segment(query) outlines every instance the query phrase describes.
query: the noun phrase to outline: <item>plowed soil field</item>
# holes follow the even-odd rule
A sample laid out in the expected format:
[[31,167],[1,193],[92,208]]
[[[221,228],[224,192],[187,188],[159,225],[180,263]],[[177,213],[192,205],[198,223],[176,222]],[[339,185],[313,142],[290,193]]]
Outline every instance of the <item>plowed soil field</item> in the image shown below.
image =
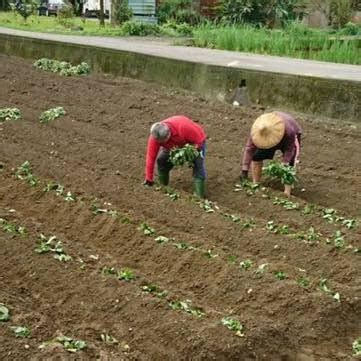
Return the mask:
[[[258,108],[233,108],[224,104],[212,103],[193,95],[134,80],[100,75],[67,78],[35,69],[29,61],[0,55],[0,107],[18,107],[24,113],[21,120],[0,123],[0,301],[10,310],[10,320],[0,323],[0,360],[50,360],[73,359],[92,360],[352,360],[352,344],[361,334],[361,177],[361,125],[327,121],[297,114],[304,131],[303,151],[298,175],[300,180],[289,203],[284,201],[279,183],[268,181],[255,192],[237,187],[241,154],[251,123],[264,109]],[[175,114],[184,114],[203,124],[208,135],[208,202],[199,202],[191,196],[191,172],[187,169],[176,169],[171,176],[171,189],[143,188],[145,147],[150,125],[154,122]],[[66,115],[46,124],[39,123],[40,112],[57,106],[65,107]],[[75,353],[68,352],[57,339],[61,334],[86,343],[87,347]],[[14,326],[27,326],[32,330],[29,338],[15,337]],[[27,174],[18,170],[27,160],[30,167]],[[40,242],[43,234],[43,250],[37,252]]]

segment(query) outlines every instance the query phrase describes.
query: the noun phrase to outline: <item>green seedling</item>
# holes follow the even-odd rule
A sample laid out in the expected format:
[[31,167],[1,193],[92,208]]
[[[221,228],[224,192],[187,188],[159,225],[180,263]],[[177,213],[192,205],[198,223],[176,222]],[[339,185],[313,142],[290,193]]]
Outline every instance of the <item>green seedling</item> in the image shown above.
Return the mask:
[[260,277],[262,277],[266,271],[268,266],[268,263],[264,263],[264,264],[259,265],[256,271],[255,272],[256,275]]
[[240,262],[240,268],[244,270],[247,270],[252,266],[253,262],[251,260],[247,259],[245,260]]
[[356,356],[361,356],[361,337],[357,339],[353,342],[352,347],[353,355]]
[[289,226],[285,225],[280,226],[276,225],[274,221],[272,220],[270,221],[268,221],[266,225],[266,229],[271,232],[277,234],[282,234],[286,235],[290,233],[290,231]]
[[226,219],[230,219],[231,221],[235,223],[239,223],[241,221],[240,217],[235,215],[231,214],[224,213],[223,215]]
[[72,260],[72,257],[68,255],[61,253],[63,254],[58,254],[54,255],[54,259],[56,259],[62,262],[67,262]]
[[287,277],[286,273],[282,271],[275,271],[274,273],[275,277],[279,280],[285,280]]
[[297,284],[301,287],[306,288],[310,285],[310,281],[309,278],[301,276],[297,280]]
[[217,208],[218,211],[219,207],[214,204],[213,202],[206,199],[207,200],[202,201],[198,203],[200,207],[201,208],[207,212],[205,213],[214,213]]
[[[52,251],[56,251],[55,250],[53,243],[57,238],[56,236],[51,236],[47,238],[45,235],[41,234],[40,235],[40,242],[36,248],[35,247],[35,252],[40,254],[45,253]],[[59,246],[59,243],[57,249],[59,249],[60,251],[61,243]],[[61,252],[58,253],[60,253],[63,251],[61,247]]]
[[118,344],[119,343],[117,339],[111,335],[107,333],[103,333],[100,335],[100,339],[105,343],[109,345],[116,344]]
[[4,322],[9,320],[10,319],[10,315],[9,310],[3,303],[0,303],[0,322]]
[[42,349],[46,347],[46,346],[55,344],[59,343],[63,346],[66,351],[73,353],[80,351],[86,348],[87,346],[86,342],[81,340],[76,340],[72,338],[65,336],[59,336],[53,340],[43,343],[38,347]]
[[192,250],[195,248],[189,244],[185,242],[180,242],[178,243],[173,243],[173,244],[177,249],[186,250]]
[[171,240],[167,237],[163,236],[157,236],[155,239],[156,242],[160,244],[168,243]]
[[191,301],[189,300],[185,300],[187,301],[173,301],[169,302],[169,306],[174,310],[181,310],[192,315],[200,318],[201,317],[205,316],[205,315],[204,311],[200,308],[194,307],[191,306]]
[[164,193],[173,201],[175,201],[179,199],[180,198],[180,194],[176,192],[172,189],[169,187],[164,187]]
[[326,220],[329,223],[334,223],[336,218],[336,215],[337,211],[335,209],[331,208],[325,208],[323,209],[322,210],[322,218]]
[[231,264],[233,265],[234,264],[237,262],[237,257],[233,255],[229,255],[231,256],[228,256],[227,261]]
[[334,292],[330,289],[328,285],[328,281],[326,278],[322,278],[320,281],[319,285],[321,290],[327,294],[331,295],[333,299],[337,301],[338,302],[340,302],[341,296],[340,298],[340,294],[338,292]]
[[342,225],[343,225],[348,229],[352,229],[356,227],[357,223],[355,219],[344,219],[341,221]]
[[201,154],[194,145],[188,144],[187,144],[183,147],[177,148],[173,148],[170,152],[169,159],[171,163],[175,166],[182,166],[186,164],[190,167],[193,167],[194,163],[194,162],[197,158],[201,156]]
[[222,325],[226,326],[229,330],[234,331],[237,336],[242,337],[244,336],[243,329],[244,331],[244,326],[237,320],[231,317],[224,317],[221,321]]
[[34,176],[33,175],[31,171],[31,166],[29,161],[25,161],[22,165],[18,167],[15,173],[15,176],[17,179],[24,180],[32,186],[36,186],[38,183],[39,182],[37,178]]
[[31,331],[28,327],[24,326],[15,326],[10,328],[14,331],[16,337],[19,338],[26,338],[30,336],[31,332]]
[[42,58],[33,63],[34,67],[46,71],[57,73],[64,76],[87,75],[90,73],[91,68],[87,63],[83,62],[75,66],[68,62],[49,59],[45,58]]
[[297,181],[295,168],[291,166],[284,164],[282,164],[276,161],[270,161],[264,168],[263,166],[263,171],[265,175],[270,177],[280,179],[282,183],[283,184],[288,185],[292,185]]
[[73,193],[72,194],[69,190],[64,197],[63,197],[65,201],[70,202],[74,202],[76,201],[76,197]]
[[40,123],[46,124],[64,115],[66,115],[66,113],[63,107],[57,107],[46,110],[39,116]]
[[149,293],[155,295],[156,297],[163,298],[167,296],[168,295],[168,291],[164,290],[161,290],[157,285],[153,284],[149,284],[147,285],[143,285],[141,288],[143,292]]
[[208,251],[204,252],[204,254],[207,258],[212,259],[218,257],[218,254],[213,253],[211,250],[206,250]]
[[247,229],[251,230],[256,227],[255,221],[251,219],[248,219],[244,221],[241,224],[241,225],[243,229]]
[[282,206],[286,209],[289,210],[294,210],[299,209],[299,204],[288,200],[286,199],[281,199],[277,197],[275,197],[273,203],[273,204],[277,205],[281,205]]
[[277,229],[277,227],[274,221],[272,220],[270,221],[268,221],[266,225],[266,229],[271,232],[276,233]]
[[142,231],[144,235],[149,236],[151,236],[155,234],[155,230],[149,226],[145,223],[142,223],[138,228],[138,230]]
[[120,270],[117,272],[117,277],[119,280],[123,280],[129,282],[134,279],[135,279],[134,271],[129,268],[125,268]]
[[0,110],[0,122],[14,120],[18,120],[22,118],[22,114],[20,110],[17,108],[3,108],[1,109]]
[[52,181],[51,181],[47,183],[43,189],[44,192],[56,191],[56,192],[58,196],[60,191],[61,192],[60,195],[63,193],[64,187]]
[[344,248],[345,244],[344,236],[342,235],[341,231],[337,230],[335,233],[333,241],[334,243],[335,248],[340,249],[340,248]]
[[236,192],[243,191],[247,192],[245,193],[250,196],[255,194],[259,189],[260,185],[256,183],[254,183],[246,179],[247,180],[243,180],[240,184],[236,184],[234,190]]
[[307,232],[299,232],[295,234],[295,238],[298,240],[304,241],[306,243],[312,245],[318,242],[320,238],[321,234],[315,231],[316,230],[312,227],[311,226]]
[[22,236],[26,235],[26,231],[25,227],[16,225],[6,221],[5,219],[1,218],[0,219],[0,226],[4,232],[21,235]]
[[306,215],[313,214],[315,213],[317,209],[316,205],[312,204],[306,204],[303,209],[302,212],[302,214]]
[[109,276],[116,275],[117,273],[116,269],[113,267],[105,267],[107,266],[103,267],[101,273],[102,271],[102,274]]

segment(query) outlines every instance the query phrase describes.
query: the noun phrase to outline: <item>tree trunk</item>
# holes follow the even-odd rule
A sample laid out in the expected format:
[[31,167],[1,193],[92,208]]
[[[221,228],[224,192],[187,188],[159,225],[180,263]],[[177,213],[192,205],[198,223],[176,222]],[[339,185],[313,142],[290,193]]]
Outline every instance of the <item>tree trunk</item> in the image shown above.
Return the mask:
[[99,19],[100,26],[103,27],[105,26],[104,15],[104,0],[100,0],[100,4]]

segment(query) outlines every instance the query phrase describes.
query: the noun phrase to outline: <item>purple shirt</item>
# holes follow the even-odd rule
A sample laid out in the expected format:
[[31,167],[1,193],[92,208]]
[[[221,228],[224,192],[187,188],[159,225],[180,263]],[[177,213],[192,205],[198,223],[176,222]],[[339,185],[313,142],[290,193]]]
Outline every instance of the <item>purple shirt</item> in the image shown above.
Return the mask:
[[[284,120],[285,124],[285,133],[280,143],[276,145],[273,149],[277,150],[281,150],[283,153],[283,163],[290,163],[295,155],[297,151],[297,143],[300,139],[300,135],[302,134],[302,130],[300,126],[293,117],[289,114],[281,112],[274,112]],[[253,156],[257,149],[256,145],[255,145],[252,140],[250,135],[247,140],[246,146],[244,151],[242,163],[242,170],[248,171],[252,160]]]

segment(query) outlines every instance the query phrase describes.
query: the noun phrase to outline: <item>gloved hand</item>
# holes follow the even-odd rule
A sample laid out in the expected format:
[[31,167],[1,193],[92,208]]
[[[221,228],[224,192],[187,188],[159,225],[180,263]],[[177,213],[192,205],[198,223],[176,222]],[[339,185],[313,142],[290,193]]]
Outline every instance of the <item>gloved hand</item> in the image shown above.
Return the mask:
[[153,181],[145,180],[143,183],[144,186],[149,186],[149,187],[154,185],[154,182]]
[[247,180],[248,178],[248,171],[244,170],[243,169],[240,175],[240,180],[241,182]]

